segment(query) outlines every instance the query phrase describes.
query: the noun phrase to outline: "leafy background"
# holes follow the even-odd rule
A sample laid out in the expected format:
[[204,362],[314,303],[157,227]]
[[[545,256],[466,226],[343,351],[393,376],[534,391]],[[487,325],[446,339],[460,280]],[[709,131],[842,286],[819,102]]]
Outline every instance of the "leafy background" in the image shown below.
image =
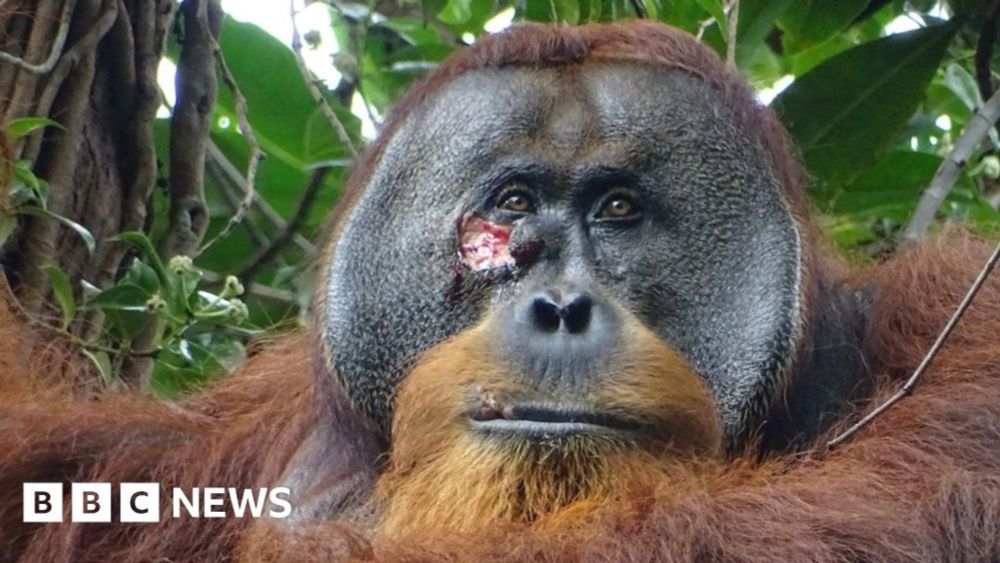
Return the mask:
[[[823,228],[844,251],[858,260],[875,260],[889,252],[940,164],[993,85],[995,57],[982,37],[996,28],[996,2],[985,0],[916,1],[888,0],[740,0],[735,35],[729,31],[734,3],[728,0],[551,0],[547,1],[431,0],[420,2],[351,2],[330,0],[298,7],[313,15],[323,11],[329,28],[303,23],[301,51],[317,75],[309,78],[348,135],[350,147],[308,88],[294,50],[257,26],[225,17],[219,41],[224,60],[247,104],[247,119],[263,154],[253,186],[256,196],[245,218],[232,224],[246,189],[244,178],[252,148],[240,131],[237,98],[230,88],[220,87],[209,134],[217,154],[207,162],[204,189],[210,220],[206,241],[215,241],[192,259],[161,255],[162,241],[170,227],[164,168],[150,202],[153,218],[146,229],[118,236],[130,248],[129,259],[112,282],[100,287],[49,264],[45,271],[58,309],[48,322],[74,341],[107,386],[136,385],[120,376],[123,365],[142,357],[151,359],[150,376],[138,383],[169,397],[228,371],[243,360],[247,341],[279,326],[301,323],[307,312],[322,225],[339,196],[353,159],[406,88],[448,55],[508,21],[560,22],[568,25],[646,17],[688,30],[725,57],[733,34],[736,66],[778,113],[793,136],[812,179],[810,191]],[[939,214],[939,224],[962,221],[986,235],[1000,226],[1000,142],[993,130],[971,157]],[[46,179],[34,172],[32,161],[14,163],[5,237],[27,216],[45,213]],[[169,161],[171,111],[166,107],[153,124],[159,162]],[[20,118],[6,127],[12,139],[58,125],[56,120]],[[85,337],[70,328],[84,310],[104,314],[101,330]],[[176,29],[163,57],[176,65],[180,51]],[[89,233],[72,216],[58,218],[85,240]],[[152,328],[156,337],[141,351],[134,343]],[[273,246],[272,256],[251,267],[255,257]]]

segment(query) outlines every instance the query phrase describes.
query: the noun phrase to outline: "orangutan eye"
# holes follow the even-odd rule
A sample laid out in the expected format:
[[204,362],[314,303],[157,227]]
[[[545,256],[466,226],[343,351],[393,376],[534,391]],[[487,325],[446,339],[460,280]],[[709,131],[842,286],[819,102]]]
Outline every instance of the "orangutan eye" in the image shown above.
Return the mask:
[[501,193],[498,199],[499,203],[498,208],[517,213],[531,213],[535,211],[535,203],[533,197],[527,190],[523,184],[516,182],[511,182]]
[[639,207],[633,198],[625,194],[613,194],[605,199],[596,215],[596,219],[601,220],[632,220],[639,217]]

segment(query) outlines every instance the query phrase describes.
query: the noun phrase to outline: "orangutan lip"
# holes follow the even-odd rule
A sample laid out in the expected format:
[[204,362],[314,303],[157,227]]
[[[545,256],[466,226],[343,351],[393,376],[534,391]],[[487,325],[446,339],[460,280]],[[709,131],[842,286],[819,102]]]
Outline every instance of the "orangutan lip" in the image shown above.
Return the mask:
[[632,432],[640,429],[641,425],[633,421],[609,414],[576,407],[528,405],[505,406],[502,410],[490,409],[480,409],[469,414],[473,428],[490,433],[498,432],[524,434],[535,436],[605,433],[610,431],[621,432]]

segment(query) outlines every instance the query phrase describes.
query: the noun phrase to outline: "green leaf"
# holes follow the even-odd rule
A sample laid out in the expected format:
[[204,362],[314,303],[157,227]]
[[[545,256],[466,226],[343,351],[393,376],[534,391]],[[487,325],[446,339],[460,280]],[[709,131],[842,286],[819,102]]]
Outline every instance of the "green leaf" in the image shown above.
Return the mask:
[[86,303],[86,307],[104,310],[122,310],[135,312],[148,310],[146,303],[154,295],[146,289],[133,283],[124,282],[116,285],[103,291]]
[[7,130],[10,137],[16,139],[30,134],[37,130],[41,129],[48,126],[64,129],[59,123],[48,118],[36,117],[26,117],[13,120],[8,126]]
[[431,22],[444,7],[446,3],[446,0],[421,0],[421,6],[422,10],[423,22],[425,25]]
[[0,210],[0,247],[4,244],[13,232],[17,225],[16,217]]
[[137,231],[127,231],[121,233],[115,237],[119,241],[124,242],[138,249],[143,255],[160,277],[161,281],[166,279],[166,268],[158,253],[149,239],[144,233]]
[[931,180],[942,159],[932,154],[905,151],[893,151],[884,155],[873,168],[861,175],[845,188],[832,200],[830,210],[837,215],[847,215],[855,219],[876,217],[891,218],[898,221],[905,221],[913,211],[922,192]]
[[58,221],[78,234],[84,243],[88,253],[93,254],[96,247],[96,242],[93,236],[87,228],[72,220],[42,208],[29,206],[18,209],[18,213],[41,217],[47,217]]
[[71,285],[69,279],[66,275],[58,266],[52,265],[47,265],[40,268],[48,278],[52,286],[57,301],[60,306],[63,315],[62,328],[65,330],[76,317],[76,304]]
[[844,29],[862,12],[869,2],[868,0],[800,0],[790,5],[778,23],[785,33],[782,42],[787,50],[798,51],[822,43]]
[[982,104],[982,99],[975,78],[958,63],[953,62],[946,65],[944,82],[948,89],[971,111],[976,111]]
[[82,297],[85,303],[91,300],[95,297],[100,294],[102,290],[93,284],[84,279],[81,279],[80,282]]
[[774,27],[775,21],[792,5],[792,0],[741,0],[737,34],[739,44],[761,43],[768,35]]
[[957,28],[956,24],[946,24],[891,36],[865,44],[835,56],[799,78],[775,100],[774,105],[801,149],[808,168],[817,178],[822,188],[844,184],[868,169],[916,109]]
[[[908,151],[891,151],[884,155],[875,166],[839,192],[832,201],[828,210],[837,216],[843,224],[867,223],[870,227],[873,220],[888,220],[896,224],[906,224],[916,207],[920,197],[931,181],[942,161],[941,157],[931,154]],[[963,174],[949,194],[942,209],[954,218],[971,221],[973,227],[992,227],[1000,220],[1000,214],[985,202],[975,185],[967,175]]]
[[[311,158],[303,136],[311,116],[320,112],[304,81],[291,49],[260,28],[252,24],[238,22],[228,17],[224,21],[220,44],[227,63],[247,101],[249,112],[248,116],[256,137],[269,158],[279,158],[299,169],[305,169]],[[327,98],[330,105],[353,139],[359,139],[360,123],[352,113],[332,98]],[[312,132],[314,136],[325,135],[339,145],[338,158],[350,158],[350,150],[340,144],[336,133],[330,123],[316,124]],[[220,87],[217,107],[231,117],[236,115],[233,97],[227,88]],[[327,149],[322,158],[331,158]],[[326,89],[325,85],[319,84],[320,89]]]
[[152,313],[147,306],[147,302],[152,296],[147,290],[133,283],[121,283],[99,293],[85,304],[86,309],[98,309],[104,312],[106,320],[113,334],[126,341],[130,341],[140,334],[152,317]]
[[450,25],[460,25],[468,21],[472,15],[470,0],[448,0],[444,7],[440,11],[437,15],[438,20]]
[[104,384],[109,387],[113,386],[115,382],[110,359],[106,351],[94,351],[83,349],[82,352],[95,366]]
[[524,19],[529,21],[546,22],[552,22],[557,18],[553,0],[521,0],[518,4],[517,15],[517,19]]
[[128,270],[122,280],[122,283],[133,284],[140,287],[151,295],[160,291],[161,286],[159,277],[157,273],[153,268],[136,258],[132,262]]
[[578,0],[553,0],[553,3],[558,21],[564,22],[573,25],[579,24],[580,16],[580,9]]
[[[764,42],[775,26],[775,22],[788,8],[793,0],[741,0],[739,18],[737,25],[736,61],[739,68],[746,68],[759,57],[757,52],[763,50],[771,51]],[[706,35],[706,41],[714,43],[713,36],[719,37],[717,43],[720,47],[724,47],[726,41],[717,31],[723,29],[712,27]]]
[[35,203],[40,207],[44,207],[49,191],[49,184],[44,180],[36,176],[31,168],[31,162],[24,160],[18,160],[14,166],[14,179],[19,183],[30,188],[30,193],[21,193],[16,191],[11,193],[11,202],[15,205],[23,205],[31,203]]
[[152,389],[159,395],[169,398],[192,390],[213,378],[232,370],[245,361],[246,355],[243,345],[230,334],[219,332],[210,332],[190,338],[173,338],[165,342],[160,356],[154,366],[151,384]]

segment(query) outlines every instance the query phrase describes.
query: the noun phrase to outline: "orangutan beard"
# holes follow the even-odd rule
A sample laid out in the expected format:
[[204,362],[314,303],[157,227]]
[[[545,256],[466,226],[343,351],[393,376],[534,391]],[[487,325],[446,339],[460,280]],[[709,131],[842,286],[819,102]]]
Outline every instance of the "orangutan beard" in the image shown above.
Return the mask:
[[575,397],[613,413],[638,417],[649,424],[648,432],[592,432],[537,436],[477,430],[469,419],[470,398],[507,405],[538,393],[525,387],[521,379],[504,372],[503,363],[483,351],[492,349],[488,326],[469,331],[433,349],[408,376],[397,399],[389,466],[378,482],[374,499],[380,518],[379,534],[390,537],[468,532],[506,523],[531,523],[585,514],[593,507],[640,497],[672,481],[670,477],[719,460],[722,434],[716,409],[704,384],[675,351],[643,328],[633,326],[617,372],[604,385]]
[[[656,490],[693,471],[698,462],[658,457],[631,444],[594,436],[569,436],[550,443],[521,441],[492,442],[491,438],[470,435],[454,442],[451,447],[419,461],[394,461],[393,466],[380,480],[377,495],[382,508],[379,533],[387,537],[424,536],[475,532],[506,523],[548,523],[583,517],[595,508],[654,495]],[[707,468],[714,461],[707,458],[700,462]]]

